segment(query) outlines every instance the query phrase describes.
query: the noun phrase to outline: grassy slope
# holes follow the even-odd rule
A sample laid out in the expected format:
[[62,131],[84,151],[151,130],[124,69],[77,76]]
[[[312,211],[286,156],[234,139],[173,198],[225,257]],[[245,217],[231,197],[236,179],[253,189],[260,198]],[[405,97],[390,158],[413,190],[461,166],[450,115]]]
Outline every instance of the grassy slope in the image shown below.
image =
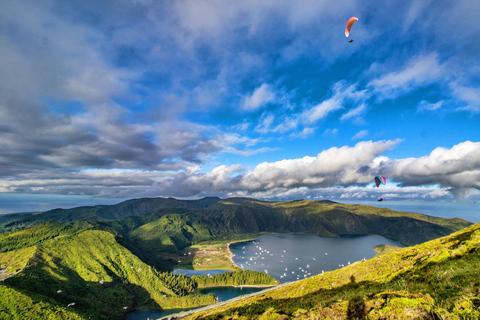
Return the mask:
[[[140,260],[123,246],[119,245],[112,233],[106,231],[81,229],[67,232],[42,241],[35,241],[36,245],[30,245],[28,241],[24,241],[25,247],[14,251],[0,253],[0,266],[9,272],[22,271],[0,283],[1,290],[9,293],[12,299],[0,301],[0,310],[7,312],[13,317],[14,312],[23,308],[20,304],[26,297],[49,306],[52,310],[67,306],[70,302],[76,302],[75,312],[82,316],[94,315],[108,319],[123,318],[127,309],[142,306],[170,308],[209,304],[215,301],[214,296],[192,297],[178,296],[181,286],[175,281],[182,281],[182,276],[160,273]],[[4,238],[10,235],[14,238],[18,238],[31,232],[32,238],[44,235],[52,226],[48,224],[44,226],[39,226],[31,230],[24,230],[5,235]],[[31,313],[24,316],[37,317],[36,312],[33,308]],[[2,243],[9,243],[8,238],[0,242],[0,249]],[[57,290],[62,290],[62,294],[56,294]]]
[[37,297],[33,297],[24,294],[10,287],[4,285],[0,285],[0,295],[1,299],[0,304],[0,319],[10,319],[14,320],[33,319],[46,319],[51,320],[66,319],[70,319],[74,320],[83,319],[72,310],[74,309],[67,309],[59,306],[52,303],[39,300]]
[[345,319],[476,319],[480,318],[480,278],[477,273],[480,262],[480,224],[476,224],[453,234],[415,246],[380,255],[366,262],[358,262],[341,269],[294,283],[267,293],[189,316],[188,319]]
[[159,251],[180,250],[196,242],[213,238],[212,234],[195,216],[188,214],[168,214],[152,222],[143,225],[131,232],[130,236],[133,240],[140,239],[144,242],[144,245],[152,250]]

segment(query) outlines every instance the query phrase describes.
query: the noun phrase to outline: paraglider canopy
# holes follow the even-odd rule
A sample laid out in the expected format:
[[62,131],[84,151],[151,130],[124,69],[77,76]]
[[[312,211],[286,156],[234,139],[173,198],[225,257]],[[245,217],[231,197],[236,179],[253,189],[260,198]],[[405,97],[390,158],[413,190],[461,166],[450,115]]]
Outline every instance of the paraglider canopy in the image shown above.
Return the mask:
[[386,184],[386,180],[384,176],[377,176],[374,178],[376,187],[380,187],[378,186],[382,183],[384,185]]
[[348,37],[349,37],[350,31],[355,21],[359,20],[358,19],[357,17],[351,17],[347,22],[345,29],[345,36]]

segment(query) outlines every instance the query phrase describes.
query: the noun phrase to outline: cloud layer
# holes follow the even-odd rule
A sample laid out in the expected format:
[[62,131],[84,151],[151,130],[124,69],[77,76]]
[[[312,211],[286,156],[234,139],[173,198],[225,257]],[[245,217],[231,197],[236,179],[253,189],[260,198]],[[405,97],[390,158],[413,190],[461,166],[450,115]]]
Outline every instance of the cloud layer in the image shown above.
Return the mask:
[[[251,169],[236,165],[229,166],[221,165],[206,173],[199,172],[199,167],[192,167],[185,170],[174,172],[135,170],[86,170],[66,175],[62,173],[57,175],[36,173],[23,175],[21,180],[4,182],[0,186],[2,192],[26,191],[30,192],[72,194],[84,194],[104,197],[153,196],[158,195],[182,197],[198,197],[210,195],[231,196],[252,196],[269,199],[277,199],[293,197],[326,198],[374,198],[380,194],[392,198],[435,198],[448,197],[451,190],[455,196],[461,197],[480,194],[480,142],[463,142],[449,149],[439,148],[432,151],[429,156],[393,160],[381,155],[402,142],[397,141],[362,141],[351,147],[335,147],[321,152],[315,157],[310,157],[262,163]],[[373,177],[381,173],[387,177],[388,185],[373,189]]]
[[[196,197],[207,195],[232,196],[252,196],[264,198],[375,197],[381,191],[371,188],[371,177],[381,173],[389,177],[389,185],[382,189],[392,197],[457,198],[478,197],[479,165],[478,125],[480,114],[480,81],[478,1],[404,1],[400,3],[345,1],[341,6],[331,1],[175,1],[65,1],[51,0],[27,2],[4,0],[0,13],[0,192],[70,194],[109,197],[163,196]],[[346,19],[353,14],[359,18],[351,32],[352,44],[342,35]]]

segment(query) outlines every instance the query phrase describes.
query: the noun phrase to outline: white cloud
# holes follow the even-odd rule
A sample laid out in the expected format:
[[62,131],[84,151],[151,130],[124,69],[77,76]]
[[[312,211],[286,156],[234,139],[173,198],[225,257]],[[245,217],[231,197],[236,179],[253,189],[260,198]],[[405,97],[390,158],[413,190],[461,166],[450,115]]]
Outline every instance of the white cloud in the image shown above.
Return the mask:
[[[180,171],[155,171],[119,169],[111,170],[98,169],[67,173],[59,170],[56,175],[51,172],[23,174],[21,179],[0,181],[0,192],[15,192],[21,190],[39,193],[85,194],[98,196],[119,197],[154,196],[197,197],[207,195],[232,196],[250,196],[264,198],[280,198],[295,195],[314,198],[320,194],[330,199],[365,197],[375,198],[383,195],[393,198],[429,199],[448,198],[452,194],[459,198],[478,195],[480,190],[480,142],[463,142],[449,149],[437,148],[425,157],[392,160],[381,155],[398,144],[401,140],[376,142],[368,141],[359,142],[353,147],[330,148],[321,152],[315,157],[307,157],[262,163],[249,170],[240,165],[221,165],[204,174],[196,165]],[[388,184],[379,188],[372,188],[373,178],[379,172],[388,177]]]
[[304,122],[311,124],[316,122],[321,119],[325,118],[328,114],[339,109],[343,108],[342,100],[337,97],[333,97],[323,101],[302,114],[302,118]]
[[[273,115],[263,116],[257,129],[259,132],[274,132],[281,133],[289,131],[294,131],[298,129],[303,130],[299,133],[293,133],[292,136],[298,137],[310,132],[310,128],[318,122],[339,110],[343,109],[346,102],[355,102],[362,101],[369,97],[369,92],[366,90],[357,90],[357,84],[351,84],[344,80],[335,83],[332,87],[330,97],[316,104],[303,103],[301,111],[294,113],[287,112],[285,116],[278,116],[277,125],[273,124],[276,118]],[[366,109],[366,105],[362,102],[359,107],[352,109],[344,119],[346,119],[357,116],[356,122],[363,124],[360,116]]]
[[298,138],[302,139],[307,138],[307,137],[312,135],[315,131],[315,129],[314,128],[306,127],[300,132],[296,133],[293,133],[289,136],[293,138]]
[[429,155],[418,158],[410,158],[394,160],[385,163],[381,165],[382,172],[392,177],[403,185],[408,186],[435,185],[439,185],[446,188],[450,188],[452,192],[459,196],[463,195],[471,189],[480,189],[480,142],[465,141],[454,146],[450,149],[442,148],[436,148]]
[[284,160],[271,163],[263,163],[259,165],[251,171],[244,175],[242,179],[242,186],[252,191],[256,189],[270,189],[276,187],[292,187],[301,186],[314,187],[319,186],[326,187],[338,184],[346,185],[360,183],[366,183],[371,180],[370,173],[358,171],[362,167],[369,166],[375,157],[389,149],[393,148],[400,141],[388,141],[374,142],[368,141],[358,143],[353,147],[331,148],[320,153],[315,157],[306,157],[299,159]]
[[444,101],[439,101],[435,103],[431,103],[424,100],[420,102],[417,108],[417,111],[420,112],[431,111],[435,111],[441,109],[444,103]]
[[480,87],[471,87],[461,86],[454,83],[452,85],[453,93],[456,97],[467,104],[467,105],[458,109],[462,110],[466,110],[470,111],[474,113],[480,113]]
[[334,129],[326,129],[323,134],[325,136],[333,136],[338,134],[338,129],[336,128],[332,128]]
[[354,118],[356,122],[363,122],[363,119],[360,117],[365,113],[366,109],[366,105],[367,104],[363,103],[358,106],[358,107],[350,109],[346,114],[342,115],[341,119],[339,120],[343,121]]
[[351,99],[355,100],[364,99],[366,92],[364,91],[358,91],[356,84],[352,85],[345,81],[339,81],[333,86],[332,93],[332,97],[331,97],[312,107],[306,110],[301,114],[299,118],[305,123],[309,123],[310,124],[315,122],[326,117],[331,113],[344,107],[343,105],[346,100]]
[[368,135],[368,130],[362,130],[358,132],[352,137],[352,140],[358,140],[362,139]]
[[445,65],[440,64],[438,54],[434,52],[426,55],[418,55],[413,57],[405,64],[401,70],[390,72],[380,77],[369,82],[368,86],[373,88],[374,91],[382,97],[392,98],[403,92],[408,92],[418,87],[426,85],[442,78],[446,72]]
[[252,95],[245,97],[242,104],[242,108],[249,111],[258,109],[268,103],[274,101],[275,97],[275,93],[274,93],[269,85],[264,83],[253,91]]

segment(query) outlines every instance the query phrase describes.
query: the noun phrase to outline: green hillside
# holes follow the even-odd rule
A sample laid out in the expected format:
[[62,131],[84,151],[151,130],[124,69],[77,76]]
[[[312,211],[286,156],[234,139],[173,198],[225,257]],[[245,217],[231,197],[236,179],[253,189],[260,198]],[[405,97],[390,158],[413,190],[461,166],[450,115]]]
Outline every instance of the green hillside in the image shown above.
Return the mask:
[[478,271],[480,264],[480,224],[476,224],[448,236],[411,247],[396,250],[376,257],[365,262],[357,262],[347,267],[293,283],[255,297],[249,298],[188,316],[184,319],[376,319],[480,319],[480,278]]
[[[96,229],[94,225],[86,223],[64,225],[59,223],[48,223],[30,229],[4,234],[0,238],[0,270],[2,268],[0,288],[10,299],[0,299],[0,311],[5,314],[2,319],[15,319],[20,310],[25,310],[21,303],[34,304],[40,303],[54,315],[61,309],[65,309],[69,303],[75,302],[75,306],[68,308],[68,313],[74,313],[81,317],[86,318],[111,319],[123,319],[128,311],[135,307],[168,308],[181,308],[209,304],[215,302],[215,296],[196,296],[188,295],[197,288],[196,282],[184,276],[162,273],[143,262],[116,241],[115,235],[110,232]],[[38,318],[36,307],[27,310],[22,315],[28,318]],[[65,315],[59,318],[76,318]],[[12,243],[17,243],[17,247],[12,249]]]
[[[193,243],[219,237],[224,238],[229,237],[233,234],[256,234],[264,232],[306,232],[323,236],[336,237],[347,234],[361,235],[376,234],[410,245],[416,244],[446,235],[470,225],[469,222],[459,219],[442,219],[414,213],[400,212],[384,208],[378,208],[369,206],[340,204],[330,201],[310,201],[306,200],[279,202],[269,202],[246,198],[232,198],[222,200],[218,198],[207,198],[196,200],[179,200],[171,198],[153,198],[149,199],[135,199],[108,206],[81,207],[69,209],[57,209],[38,214],[15,214],[2,216],[0,222],[0,233],[23,229],[49,221],[68,222],[83,220],[98,221],[133,239],[141,247],[150,248],[154,243],[171,252],[178,251]],[[168,220],[156,221],[166,215],[177,214],[182,216],[172,223],[172,227],[164,227]],[[152,242],[152,233],[159,233],[157,227],[167,232],[162,232],[162,239],[156,239]],[[150,227],[145,224],[153,223]],[[178,219],[185,219],[182,223]]]
[[0,233],[22,229],[37,225],[47,221],[70,222],[78,220],[83,220],[106,221],[120,219],[124,217],[139,216],[152,213],[162,209],[170,209],[174,208],[181,209],[192,209],[203,208],[220,200],[221,199],[213,197],[211,198],[205,198],[197,200],[179,200],[171,198],[145,198],[128,200],[115,205],[104,205],[77,207],[70,209],[55,209],[40,213],[21,213],[0,215]]

